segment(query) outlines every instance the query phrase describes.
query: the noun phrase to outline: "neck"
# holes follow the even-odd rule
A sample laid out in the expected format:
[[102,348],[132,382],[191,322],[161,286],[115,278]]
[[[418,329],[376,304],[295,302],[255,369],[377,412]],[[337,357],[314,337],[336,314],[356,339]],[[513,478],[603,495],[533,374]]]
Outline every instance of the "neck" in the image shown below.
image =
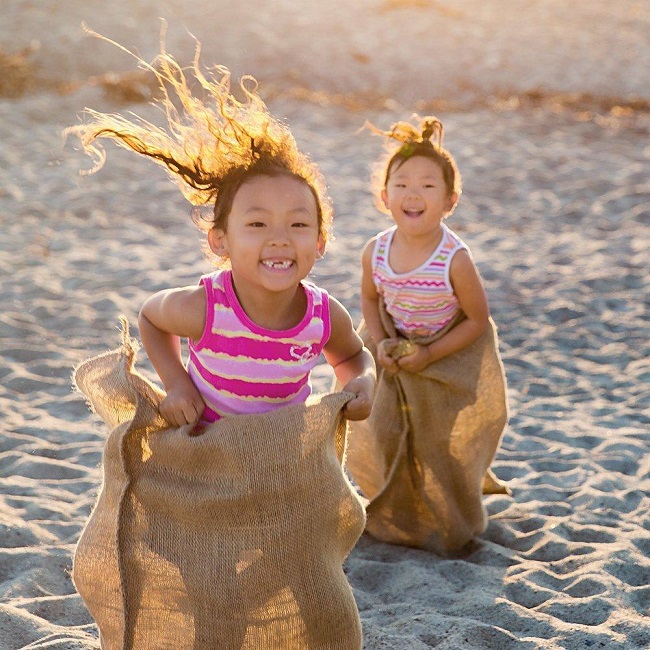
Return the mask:
[[420,235],[407,233],[398,227],[395,234],[396,239],[413,250],[426,250],[431,249],[431,251],[436,248],[442,239],[443,233],[443,228],[441,223],[437,230],[428,232]]
[[233,276],[233,287],[238,300],[242,308],[250,320],[260,327],[273,330],[285,330],[296,326],[304,316],[307,305],[305,293],[301,285],[289,291],[271,293],[263,291],[251,291],[237,283]]

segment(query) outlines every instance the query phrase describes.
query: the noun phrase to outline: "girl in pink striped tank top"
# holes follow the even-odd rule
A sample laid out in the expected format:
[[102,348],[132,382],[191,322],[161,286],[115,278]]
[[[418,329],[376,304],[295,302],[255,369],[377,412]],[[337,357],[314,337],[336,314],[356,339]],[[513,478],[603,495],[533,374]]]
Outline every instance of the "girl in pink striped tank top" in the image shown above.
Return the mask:
[[373,352],[379,369],[375,405],[367,421],[350,425],[354,445],[347,454],[347,468],[367,500],[367,532],[383,541],[417,547],[443,554],[457,551],[485,529],[486,517],[481,494],[490,492],[505,493],[508,489],[489,468],[507,420],[505,380],[495,329],[480,276],[465,243],[442,222],[454,211],[461,191],[460,176],[451,154],[442,147],[442,123],[430,116],[417,125],[399,121],[388,133],[372,129],[389,137],[389,153],[377,178],[378,207],[392,216],[395,225],[369,240],[362,253],[362,310],[366,327],[359,330]]
[[[157,129],[147,122],[94,112],[89,123],[67,130],[78,135],[89,152],[97,152],[96,138],[109,138],[163,166],[192,205],[214,204],[213,214],[207,225],[207,248],[218,259],[221,270],[203,277],[197,285],[160,291],[145,301],[139,316],[140,337],[167,393],[158,410],[171,425],[207,424],[221,418],[247,413],[260,413],[306,400],[311,390],[310,373],[322,353],[345,390],[355,394],[342,413],[352,421],[369,417],[375,384],[375,361],[360,339],[345,308],[323,290],[305,280],[317,258],[323,256],[331,223],[332,211],[318,167],[299,150],[289,129],[270,114],[247,76],[240,83],[246,101],[242,102],[230,95],[229,72],[220,67],[221,79],[205,76],[195,63],[193,71],[209,98],[204,101],[192,96],[182,69],[168,56],[154,72],[163,85],[173,88],[185,112],[180,115],[168,99],[164,100],[169,130]],[[185,366],[181,357],[180,338],[189,339],[190,358]]]
[[[442,221],[454,211],[461,192],[460,175],[451,154],[441,147],[443,124],[435,118],[425,118],[420,128],[404,122],[397,123],[387,135],[392,142],[397,141],[397,150],[392,150],[383,169],[378,207],[392,216],[396,225],[372,238],[362,252],[362,311],[368,332],[377,346],[377,362],[388,374],[403,370],[417,373],[436,361],[465,347],[482,335],[488,325],[489,309],[483,285],[468,248]],[[380,318],[380,299],[402,341],[389,338]],[[437,133],[438,143],[430,141]]]

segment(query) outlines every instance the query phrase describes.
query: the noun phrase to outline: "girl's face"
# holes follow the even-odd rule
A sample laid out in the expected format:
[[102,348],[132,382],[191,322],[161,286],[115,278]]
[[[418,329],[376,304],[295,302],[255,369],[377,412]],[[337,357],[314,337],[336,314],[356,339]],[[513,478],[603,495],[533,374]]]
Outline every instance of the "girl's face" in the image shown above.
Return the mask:
[[216,229],[210,231],[208,239],[210,247],[215,254],[229,258],[238,291],[263,290],[274,292],[293,290],[310,272],[316,259],[324,254],[325,242],[320,233],[316,201],[308,185],[298,178],[283,175],[274,177],[259,175],[245,182],[236,193],[227,220],[227,231]]
[[420,156],[413,156],[399,166],[393,165],[386,187],[381,194],[382,201],[391,214],[399,228],[412,235],[427,235],[438,231],[445,216],[453,210],[458,198],[457,193],[449,194],[444,179],[442,169],[434,160]]

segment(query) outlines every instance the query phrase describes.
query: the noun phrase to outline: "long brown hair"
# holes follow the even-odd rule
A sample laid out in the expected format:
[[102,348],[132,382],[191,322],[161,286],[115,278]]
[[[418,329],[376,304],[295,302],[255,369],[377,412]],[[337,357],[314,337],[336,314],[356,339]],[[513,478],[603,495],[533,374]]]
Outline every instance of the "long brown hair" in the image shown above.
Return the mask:
[[[75,135],[80,139],[84,149],[95,161],[94,167],[85,173],[94,173],[103,166],[106,154],[98,140],[105,138],[113,140],[119,145],[151,159],[165,169],[187,200],[194,206],[214,204],[214,216],[210,226],[225,230],[233,198],[241,185],[254,176],[287,174],[303,180],[309,187],[316,201],[320,232],[324,240],[328,240],[332,219],[332,208],[321,172],[316,164],[298,148],[290,128],[271,115],[259,94],[257,80],[249,75],[241,77],[238,85],[244,100],[239,101],[230,93],[230,71],[220,65],[204,71],[200,65],[200,42],[196,42],[194,59],[189,69],[193,77],[188,80],[185,71],[165,49],[163,31],[160,53],[152,64],[147,63],[131,51],[87,28],[89,33],[113,44],[135,57],[140,66],[154,73],[163,97],[157,101],[167,121],[166,128],[162,128],[136,115],[109,114],[87,109],[84,123],[64,129],[64,136]],[[200,88],[201,98],[192,92],[189,81]]]

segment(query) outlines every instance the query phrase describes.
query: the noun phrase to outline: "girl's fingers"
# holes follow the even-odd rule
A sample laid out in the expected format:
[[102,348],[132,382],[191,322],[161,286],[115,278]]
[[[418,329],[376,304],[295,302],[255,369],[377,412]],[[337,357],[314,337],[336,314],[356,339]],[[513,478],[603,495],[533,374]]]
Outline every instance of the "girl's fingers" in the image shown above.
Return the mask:
[[189,404],[183,411],[183,416],[184,420],[183,424],[189,424],[194,423],[198,419],[198,415],[195,408],[194,404]]
[[366,419],[370,414],[372,404],[372,400],[362,395],[357,395],[355,398],[346,404],[343,411],[346,418],[352,420],[359,420]]

